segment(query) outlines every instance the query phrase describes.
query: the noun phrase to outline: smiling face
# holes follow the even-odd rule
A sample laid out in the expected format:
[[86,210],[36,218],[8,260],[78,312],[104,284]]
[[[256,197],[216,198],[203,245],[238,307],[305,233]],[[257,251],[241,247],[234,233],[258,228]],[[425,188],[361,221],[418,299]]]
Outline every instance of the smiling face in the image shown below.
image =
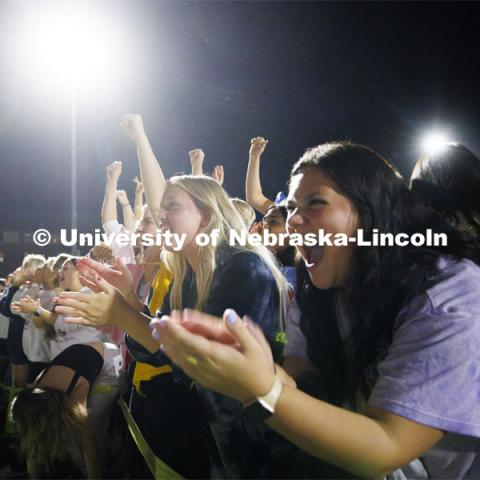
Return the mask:
[[[296,233],[303,235],[307,233],[318,235],[318,230],[324,230],[325,234],[331,233],[333,238],[335,234],[340,233],[346,234],[350,237],[355,235],[359,224],[357,211],[351,201],[341,192],[336,184],[318,168],[312,167],[291,177],[288,199],[288,207],[287,230],[289,234]],[[297,247],[304,261],[313,284],[318,288],[323,289],[342,287],[347,285],[353,269],[352,260],[355,247],[351,243],[347,246],[333,246]]]
[[[277,236],[280,234],[287,232],[286,227],[286,223],[284,217],[281,212],[279,208],[274,207],[269,209],[263,218],[262,222],[264,230]],[[269,246],[268,248],[275,253],[278,253],[287,248],[288,248],[288,244],[286,241],[282,246],[278,241],[277,244],[273,246]]]
[[79,280],[79,274],[73,262],[68,260],[63,266],[60,271],[59,277],[60,279],[60,285],[62,289],[70,291],[79,291],[82,287],[82,286]]
[[[169,185],[166,190],[162,198],[161,207],[158,220],[162,234],[168,232],[179,235],[186,235],[184,244],[180,253],[183,255],[187,255],[198,248],[195,241],[196,235],[201,232],[203,227],[207,225],[207,220],[197,207],[191,196],[181,188],[174,185]],[[165,243],[164,248],[170,251],[174,250],[175,244],[169,246]]]

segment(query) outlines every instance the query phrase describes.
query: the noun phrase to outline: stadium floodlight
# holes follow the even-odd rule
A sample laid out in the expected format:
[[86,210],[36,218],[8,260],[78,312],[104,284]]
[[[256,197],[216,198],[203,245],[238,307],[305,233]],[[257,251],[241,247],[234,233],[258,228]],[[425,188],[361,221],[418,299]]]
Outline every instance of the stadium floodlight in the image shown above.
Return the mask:
[[451,141],[446,133],[442,132],[434,132],[427,134],[424,138],[422,142],[422,148],[423,152],[429,154],[433,154],[438,153],[445,149],[445,148]]
[[[112,26],[110,18],[100,12],[98,5],[86,0],[38,1],[25,13],[19,33],[17,48],[19,59],[28,65],[29,74],[36,83],[47,83],[49,91],[61,98],[68,92],[70,96],[71,112],[71,228],[76,230],[78,217],[77,208],[77,99],[79,90],[93,98],[102,98],[109,81],[119,81],[114,76],[118,62],[120,41]],[[74,246],[71,252],[79,254]]]

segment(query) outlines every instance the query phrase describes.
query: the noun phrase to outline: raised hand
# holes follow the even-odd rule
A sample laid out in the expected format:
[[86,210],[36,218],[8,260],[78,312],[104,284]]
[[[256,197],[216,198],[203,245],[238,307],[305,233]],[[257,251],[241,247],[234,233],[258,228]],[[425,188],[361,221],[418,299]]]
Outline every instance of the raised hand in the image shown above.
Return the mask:
[[106,168],[107,179],[115,181],[119,181],[118,180],[121,175],[122,171],[122,163],[119,161],[115,161],[106,167],[108,168]]
[[133,183],[135,184],[135,195],[139,195],[143,193],[144,191],[143,183],[139,180],[137,176],[136,175],[133,179]]
[[224,179],[224,167],[221,165],[216,165],[212,171],[212,178],[217,181],[220,185],[223,185]]
[[256,137],[252,139],[251,140],[251,144],[249,153],[250,157],[253,157],[258,158],[261,156],[265,149],[268,142],[268,140],[267,140],[262,137]]
[[199,148],[192,150],[189,152],[189,156],[192,167],[192,175],[202,175],[203,173],[203,163],[205,156],[204,151]]
[[127,135],[136,143],[145,133],[142,118],[140,114],[127,114],[122,117],[120,125]]
[[116,259],[113,265],[109,266],[85,257],[77,260],[77,267],[81,275],[80,278],[81,283],[95,291],[96,286],[95,277],[99,276],[107,281],[111,285],[117,289],[126,297],[133,291],[133,279],[130,272],[121,259]]

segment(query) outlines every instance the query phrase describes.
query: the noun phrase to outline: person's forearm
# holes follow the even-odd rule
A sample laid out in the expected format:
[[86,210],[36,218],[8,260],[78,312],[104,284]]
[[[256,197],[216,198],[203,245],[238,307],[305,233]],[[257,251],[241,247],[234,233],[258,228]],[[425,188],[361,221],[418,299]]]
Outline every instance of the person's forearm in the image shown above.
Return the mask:
[[136,219],[130,203],[124,205],[122,205],[122,209],[123,219],[124,226],[127,231],[132,232],[135,230]]
[[191,174],[194,176],[199,176],[203,175],[203,166],[202,164],[192,163],[192,169]]
[[104,199],[102,209],[102,224],[104,225],[108,222],[113,220],[117,220],[116,196],[117,194],[117,181],[112,179],[107,179],[105,190]]
[[246,201],[254,208],[264,215],[273,202],[263,195],[260,178],[260,157],[256,156],[250,156],[247,171],[245,190],[246,190]]
[[144,134],[137,140],[137,152],[139,163],[142,183],[144,188],[147,204],[154,219],[156,220],[159,212],[161,200],[166,183],[165,177],[152,149],[147,136]]
[[369,417],[339,408],[309,396],[298,390],[285,385],[281,396],[276,406],[275,413],[266,423],[272,428],[303,450],[321,459],[359,476],[370,478],[380,476],[397,467],[390,462],[395,456],[395,446],[379,422]]
[[143,211],[143,192],[141,192],[135,194],[134,208],[134,215],[136,220],[138,221],[141,219]]
[[159,343],[152,338],[151,331],[149,324],[151,318],[137,310],[132,305],[128,304],[121,311],[117,316],[116,321],[117,326],[126,332],[130,337],[149,351],[150,353],[154,353],[159,350]]

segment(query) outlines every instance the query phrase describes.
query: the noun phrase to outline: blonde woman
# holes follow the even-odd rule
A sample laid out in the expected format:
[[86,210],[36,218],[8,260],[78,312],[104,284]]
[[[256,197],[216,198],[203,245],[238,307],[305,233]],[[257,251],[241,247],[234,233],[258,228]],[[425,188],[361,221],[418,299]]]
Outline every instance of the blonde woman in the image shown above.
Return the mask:
[[[158,214],[158,225],[163,233],[182,235],[184,240],[181,246],[164,243],[163,259],[174,279],[159,316],[184,308],[194,308],[213,315],[221,315],[226,308],[233,306],[258,324],[272,344],[281,327],[286,303],[288,299],[288,286],[281,273],[272,254],[262,246],[249,246],[229,245],[230,230],[240,232],[245,229],[245,224],[224,190],[215,180],[204,176],[178,176],[170,179],[167,183]],[[212,476],[248,478],[267,475],[276,453],[274,445],[277,440],[267,441],[265,428],[249,424],[240,405],[199,386],[193,390],[183,386],[192,382],[180,372],[175,370],[174,375],[179,382],[177,392],[179,396],[170,395],[170,403],[156,406],[156,417],[163,417],[156,430],[157,439],[168,438],[169,451],[164,451],[163,459],[186,476]],[[98,326],[107,323],[116,325],[128,332],[127,343],[130,351],[137,360],[156,365],[164,364],[166,358],[151,335],[148,323],[151,319],[139,311],[142,306],[130,288],[121,287],[122,281],[114,282],[121,291],[93,274],[84,280],[97,293],[83,294],[64,292],[59,296],[57,311],[67,315],[70,322]],[[217,245],[210,243],[202,248],[195,240],[199,233],[209,234],[218,230]],[[244,455],[247,449],[252,449],[254,444],[258,454],[245,463]],[[185,461],[186,455],[193,450],[197,460]],[[168,415],[160,415],[163,406]]]

